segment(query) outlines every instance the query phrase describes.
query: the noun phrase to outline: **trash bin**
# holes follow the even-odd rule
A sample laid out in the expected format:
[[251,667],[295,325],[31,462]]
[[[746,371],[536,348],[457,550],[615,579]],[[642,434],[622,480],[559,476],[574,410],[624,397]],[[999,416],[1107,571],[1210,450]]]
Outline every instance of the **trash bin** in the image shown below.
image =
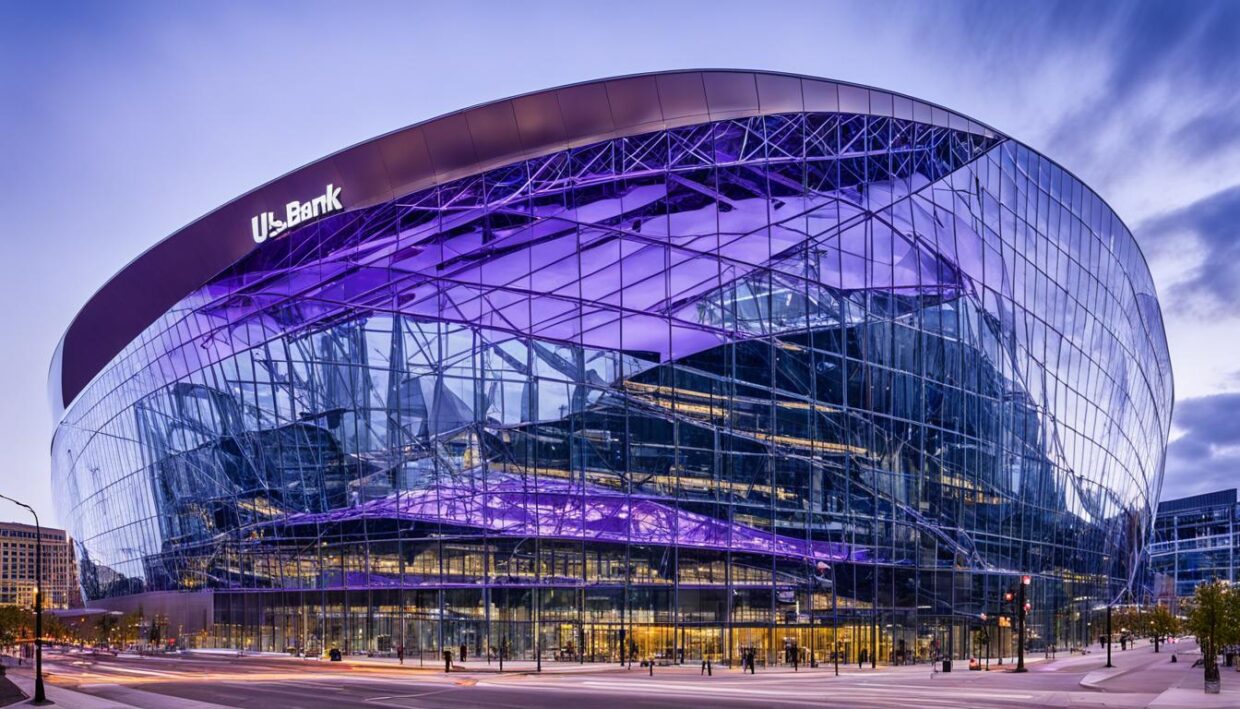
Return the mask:
[[333,662],[338,662],[342,661],[342,654],[340,650],[336,648],[332,648],[329,653],[329,660]]
[[942,660],[942,672],[946,673],[950,673],[952,670],[952,660],[949,658]]

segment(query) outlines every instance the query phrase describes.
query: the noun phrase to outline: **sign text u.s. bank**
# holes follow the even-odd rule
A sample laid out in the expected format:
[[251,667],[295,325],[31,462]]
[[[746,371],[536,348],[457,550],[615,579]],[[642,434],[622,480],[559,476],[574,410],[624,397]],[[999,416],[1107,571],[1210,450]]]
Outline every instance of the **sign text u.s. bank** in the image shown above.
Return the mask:
[[261,243],[303,223],[324,215],[333,213],[344,209],[340,200],[341,188],[327,184],[324,194],[303,202],[295,200],[286,204],[284,220],[277,218],[276,213],[268,211],[259,214],[251,218],[252,235],[255,243]]

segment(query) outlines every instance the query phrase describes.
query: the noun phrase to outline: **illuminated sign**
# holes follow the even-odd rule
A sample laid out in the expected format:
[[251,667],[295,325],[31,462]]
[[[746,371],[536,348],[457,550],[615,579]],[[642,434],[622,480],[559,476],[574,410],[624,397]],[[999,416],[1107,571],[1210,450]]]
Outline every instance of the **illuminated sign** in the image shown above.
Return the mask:
[[277,218],[276,213],[268,211],[259,214],[251,218],[252,235],[255,243],[261,243],[301,224],[322,216],[343,210],[343,206],[340,200],[341,188],[328,183],[323,194],[305,202],[295,200],[286,204],[284,220]]

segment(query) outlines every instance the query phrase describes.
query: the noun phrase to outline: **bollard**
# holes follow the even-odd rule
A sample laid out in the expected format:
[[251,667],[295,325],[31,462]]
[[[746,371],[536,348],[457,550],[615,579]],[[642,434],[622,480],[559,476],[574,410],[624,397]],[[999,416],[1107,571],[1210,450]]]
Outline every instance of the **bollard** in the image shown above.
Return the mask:
[[653,672],[654,662],[653,658],[651,658],[648,664],[649,670],[649,675],[653,677]]
[[707,670],[707,675],[709,676],[713,676],[712,667],[710,660],[707,660],[706,666]]

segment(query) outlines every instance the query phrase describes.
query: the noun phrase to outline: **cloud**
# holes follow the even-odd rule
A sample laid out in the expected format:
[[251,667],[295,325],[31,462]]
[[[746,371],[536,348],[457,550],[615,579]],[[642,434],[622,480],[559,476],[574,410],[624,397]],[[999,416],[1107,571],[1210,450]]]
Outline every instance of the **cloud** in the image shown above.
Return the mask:
[[1174,418],[1174,426],[1184,432],[1168,446],[1162,500],[1236,487],[1240,470],[1240,391],[1187,399],[1177,403]]
[[[1135,231],[1142,244],[1156,257],[1165,257],[1193,246],[1201,252],[1199,260],[1184,276],[1164,291],[1162,302],[1167,309],[1177,313],[1209,316],[1228,314],[1240,299],[1240,184],[1205,197],[1188,205],[1149,219],[1139,225]],[[1187,237],[1193,241],[1191,245],[1183,241]]]
[[1179,146],[1188,157],[1201,158],[1208,156],[1220,146],[1235,141],[1240,134],[1240,102],[1233,101],[1232,105],[1220,107],[1228,109],[1203,113],[1183,123],[1170,135],[1169,142]]

